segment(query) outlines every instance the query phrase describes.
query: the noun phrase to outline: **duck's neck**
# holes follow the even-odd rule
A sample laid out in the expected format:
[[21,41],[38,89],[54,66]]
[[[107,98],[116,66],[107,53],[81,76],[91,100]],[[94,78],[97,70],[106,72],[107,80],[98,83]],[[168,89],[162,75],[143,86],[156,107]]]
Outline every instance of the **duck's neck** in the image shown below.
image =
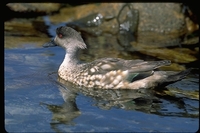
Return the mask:
[[79,56],[80,50],[78,49],[68,49],[70,50],[66,50],[65,58],[64,59],[62,63],[63,66],[67,67],[68,66],[72,66],[76,65],[80,63]]

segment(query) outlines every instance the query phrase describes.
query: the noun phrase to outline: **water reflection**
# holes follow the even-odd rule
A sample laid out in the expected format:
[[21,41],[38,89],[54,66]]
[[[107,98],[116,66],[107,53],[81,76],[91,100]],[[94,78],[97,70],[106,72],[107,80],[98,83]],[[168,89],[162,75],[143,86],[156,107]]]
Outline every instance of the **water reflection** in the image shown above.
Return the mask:
[[[58,77],[56,73],[48,76],[52,79],[54,78],[55,80],[54,82],[59,86],[58,88],[65,102],[61,105],[55,105],[51,104],[41,103],[41,105],[45,105],[53,114],[52,117],[51,128],[56,131],[59,131],[59,124],[70,125],[75,125],[76,123],[72,121],[81,115],[81,112],[77,106],[76,99],[77,95],[83,95],[87,96],[92,97],[93,101],[93,106],[96,106],[101,109],[105,110],[109,110],[113,108],[126,110],[139,111],[149,114],[155,114],[161,116],[185,117],[192,118],[198,118],[198,108],[193,107],[197,105],[192,106],[188,105],[184,98],[180,97],[172,96],[167,94],[168,90],[167,88],[158,88],[159,90],[142,89],[140,90],[107,90],[87,88],[77,86],[66,81]],[[196,99],[194,102],[198,102]]]

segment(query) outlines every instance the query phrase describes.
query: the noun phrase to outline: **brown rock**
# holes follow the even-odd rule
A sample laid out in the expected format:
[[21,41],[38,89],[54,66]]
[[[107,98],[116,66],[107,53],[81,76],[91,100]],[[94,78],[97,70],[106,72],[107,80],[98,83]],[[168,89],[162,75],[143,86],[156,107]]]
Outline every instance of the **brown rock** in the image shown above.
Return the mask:
[[132,42],[133,43],[131,43],[133,47],[135,50],[147,55],[148,55],[161,59],[165,59],[173,61],[171,62],[182,63],[187,63],[192,62],[197,60],[197,57],[194,56],[198,54],[196,51],[193,51],[187,48],[176,48],[172,49],[164,48],[159,48],[155,46],[146,45]]
[[48,13],[56,11],[58,11],[59,7],[60,9],[61,4],[57,3],[9,3],[5,5],[7,6],[12,10],[16,12],[43,12]]

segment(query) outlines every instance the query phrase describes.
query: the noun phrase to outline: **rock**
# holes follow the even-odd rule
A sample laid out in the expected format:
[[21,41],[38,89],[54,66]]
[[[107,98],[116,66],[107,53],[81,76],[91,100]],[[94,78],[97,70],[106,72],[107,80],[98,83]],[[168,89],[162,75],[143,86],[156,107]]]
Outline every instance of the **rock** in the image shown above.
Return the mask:
[[38,12],[49,13],[53,12],[58,11],[58,10],[61,6],[61,4],[57,3],[9,3],[5,5],[10,8],[12,11],[19,12]]
[[[90,48],[91,54],[91,59],[104,56],[104,49],[107,48],[108,54],[115,56],[119,56],[122,52],[123,47],[127,47],[127,50],[131,52],[137,51],[143,54],[161,59],[169,59],[177,63],[189,63],[197,60],[197,55],[199,51],[198,47],[194,45],[194,51],[187,48],[174,48],[174,46],[188,45],[199,43],[199,38],[196,33],[192,33],[193,31],[197,31],[199,25],[193,21],[189,15],[193,15],[190,10],[180,3],[108,3],[99,3],[97,4],[88,4],[71,7],[67,7],[61,8],[59,13],[49,15],[45,17],[40,17],[28,19],[13,19],[5,22],[5,40],[6,46],[12,44],[15,39],[22,43],[27,42],[26,38],[22,39],[24,37],[29,38],[31,43],[36,37],[39,42],[40,38],[48,39],[48,35],[47,31],[52,31],[55,35],[55,29],[57,25],[66,24],[74,24],[81,23],[81,25],[77,25],[77,29],[81,31],[83,36],[85,32],[96,35],[93,39],[88,36],[86,38],[86,42]],[[32,8],[29,3],[8,3],[7,5],[15,11],[15,6],[19,5],[20,8],[17,12],[34,11],[38,12],[37,8]],[[104,43],[98,43],[99,38],[101,42],[103,37]],[[47,5],[50,3],[40,3],[42,5]],[[20,7],[20,6],[26,5],[24,8]],[[45,21],[49,17],[48,23]],[[170,46],[173,46],[172,48],[165,48]],[[100,48],[102,52],[98,54]],[[131,57],[127,56],[129,58],[133,58],[132,54]],[[118,45],[120,43],[122,47]],[[37,5],[38,3],[33,3]],[[58,5],[54,7],[58,7]]]
[[[10,21],[8,21],[4,23],[5,29],[4,28],[5,34],[5,35],[10,36],[41,36],[45,37],[48,35],[40,33],[39,31],[34,28],[33,23],[32,25],[33,20],[27,19],[13,19]],[[42,28],[41,26],[40,28]]]
[[141,53],[155,57],[161,59],[165,59],[173,61],[171,62],[182,63],[187,63],[192,62],[197,60],[197,58],[198,52],[190,50],[191,49],[185,48],[175,48],[171,49],[165,48],[159,48],[155,46],[150,45],[146,45],[133,42],[131,43],[135,50],[140,52]]
[[4,44],[4,48],[18,48],[22,47],[20,48],[25,47],[25,48],[28,47],[41,47],[42,49],[42,45],[50,40],[49,39],[48,37],[44,38],[46,37],[30,37],[24,36],[26,37],[10,36],[5,36],[4,39],[5,39]]
[[[42,23],[42,22],[39,18],[37,19],[13,19],[4,23],[4,42],[5,48],[22,47],[26,44],[34,44],[35,46],[39,46],[41,47],[45,42],[49,41],[49,38],[45,32],[41,30],[45,28],[45,25],[40,24],[34,24],[37,23]],[[38,25],[40,30],[37,30],[37,27]]]
[[[78,29],[82,28],[81,30],[97,35],[105,33],[110,33],[114,35],[118,34],[122,25],[129,30],[131,34],[136,37],[131,38],[130,37],[130,41],[134,40],[140,43],[149,43],[153,45],[159,45],[164,47],[169,46],[178,46],[182,41],[189,43],[187,36],[193,32],[199,30],[199,25],[191,19],[190,15],[194,15],[189,8],[181,3],[121,3],[100,3],[96,4],[87,4],[74,7],[70,7],[62,8],[59,14],[51,15],[49,20],[53,23],[72,23],[70,24],[77,23],[80,19],[80,21],[84,18],[86,18],[94,13],[99,14],[105,19],[96,27],[89,26],[84,28],[80,26]],[[118,39],[121,44],[127,46],[127,42],[122,38],[129,39],[124,37],[130,35],[122,31],[119,35]],[[128,17],[133,18],[128,20]],[[88,22],[93,20],[91,18]],[[129,13],[132,11],[132,14]]]

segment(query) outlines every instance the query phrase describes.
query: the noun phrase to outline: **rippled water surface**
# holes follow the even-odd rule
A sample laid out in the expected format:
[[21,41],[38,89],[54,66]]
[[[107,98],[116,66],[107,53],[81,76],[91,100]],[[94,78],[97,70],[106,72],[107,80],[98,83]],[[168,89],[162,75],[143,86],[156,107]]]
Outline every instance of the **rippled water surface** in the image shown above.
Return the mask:
[[[46,48],[42,48],[26,45],[23,48],[5,49],[5,129],[9,132],[73,132],[82,131],[124,131],[147,132],[194,132],[198,130],[199,126],[199,100],[185,96],[177,96],[174,100],[173,98],[155,97],[155,100],[150,101],[145,99],[132,100],[136,97],[140,97],[136,92],[130,91],[89,91],[73,86],[61,84],[58,81],[56,72],[63,59],[64,51],[61,47]],[[188,78],[184,81],[180,81],[179,83],[188,82],[185,86],[192,90],[192,92],[198,91],[198,79],[192,78]]]

